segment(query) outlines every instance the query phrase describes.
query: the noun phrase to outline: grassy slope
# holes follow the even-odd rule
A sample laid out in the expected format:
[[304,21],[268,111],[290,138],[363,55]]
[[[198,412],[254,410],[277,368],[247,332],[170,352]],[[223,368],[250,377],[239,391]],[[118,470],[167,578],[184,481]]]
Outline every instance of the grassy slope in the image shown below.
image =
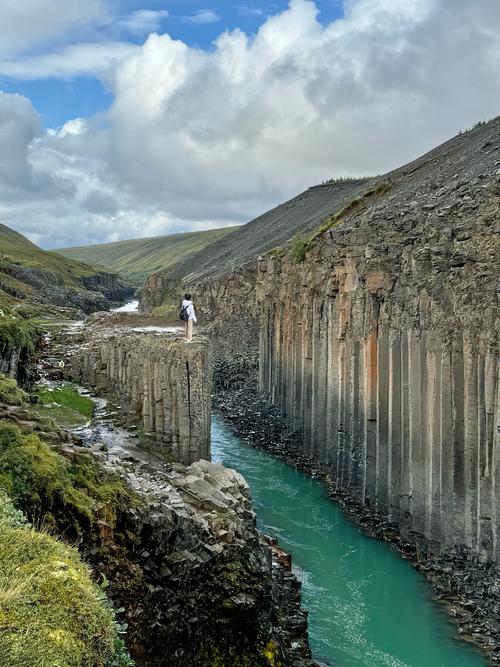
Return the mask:
[[[47,445],[38,436],[3,419],[0,423],[0,626],[3,630],[0,645],[0,666],[5,667],[133,667],[120,635],[122,628],[117,623],[115,613],[102,590],[92,581],[90,570],[81,560],[76,549],[63,543],[56,535],[60,520],[66,526],[73,521],[88,531],[88,524],[105,515],[111,522],[114,508],[121,496],[128,493],[120,480],[103,477],[103,473],[91,456],[84,454],[72,459],[64,458],[56,448]],[[46,420],[41,422],[27,402],[27,395],[17,387],[14,381],[0,374],[0,406],[4,415],[9,413],[5,406],[15,406],[21,410],[16,415],[29,421],[23,423],[54,430],[54,424]],[[26,523],[26,519],[21,510],[37,523],[35,528]]]
[[147,276],[161,269],[167,268],[181,260],[185,260],[188,256],[201,250],[231,232],[235,231],[236,227],[223,228],[199,232],[184,233],[141,239],[137,239],[89,246],[61,249],[57,251],[66,257],[98,265],[118,272],[126,279],[138,285],[143,283]]
[[0,268],[13,264],[49,271],[62,278],[66,286],[79,288],[78,279],[91,276],[96,274],[96,269],[82,262],[66,258],[57,253],[43,250],[32,243],[25,237],[0,223]]
[[[100,267],[91,266],[82,262],[67,258],[55,252],[43,250],[17,232],[0,223],[0,309],[4,310],[17,304],[55,304],[62,305],[61,299],[65,289],[69,295],[78,295],[75,302],[68,296],[67,305],[71,307],[80,307],[86,301],[92,305],[102,294],[110,274],[117,273]],[[119,281],[117,276],[115,281],[118,289],[124,288],[124,283]]]

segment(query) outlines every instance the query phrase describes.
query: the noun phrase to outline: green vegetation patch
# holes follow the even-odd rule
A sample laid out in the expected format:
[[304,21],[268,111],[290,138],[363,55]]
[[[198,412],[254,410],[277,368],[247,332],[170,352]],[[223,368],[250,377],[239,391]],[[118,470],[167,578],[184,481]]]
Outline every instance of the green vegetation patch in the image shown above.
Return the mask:
[[40,334],[38,323],[17,316],[5,308],[0,310],[0,348],[6,350],[19,349],[24,348],[30,352],[34,352],[36,341]]
[[122,502],[130,506],[136,503],[135,496],[119,478],[104,473],[96,459],[90,453],[75,454],[70,460],[43,442],[33,433],[24,434],[17,426],[0,421],[0,489],[5,490],[12,499],[15,506],[24,510],[30,518],[48,526],[70,528],[72,534],[78,534],[98,519],[103,519],[110,526],[115,525],[118,508]]
[[81,395],[78,391],[75,386],[70,383],[66,383],[61,386],[52,389],[48,387],[38,387],[36,391],[38,398],[37,411],[43,416],[47,416],[53,419],[60,424],[66,426],[78,425],[87,421],[92,418],[94,407],[93,402],[87,397]]
[[77,551],[46,533],[34,530],[4,492],[0,492],[0,664],[5,667],[130,667],[134,664],[125,648],[121,635],[124,627],[117,623],[115,613],[102,589],[92,581],[89,568],[81,561]]
[[291,255],[294,262],[299,263],[304,261],[308,248],[308,239],[302,235],[298,234],[300,235],[295,236],[292,242],[291,251]]
[[[0,664],[5,667],[44,667],[50,665],[56,667],[106,667],[111,665],[115,656],[115,639],[114,614],[106,603],[104,594],[91,580],[89,569],[81,562],[76,550],[63,544],[47,534],[38,532],[20,521],[19,514],[13,523],[12,517],[13,509],[2,510],[7,519],[0,522]],[[4,494],[0,499],[1,506],[10,505]]]
[[0,374],[0,402],[6,403],[8,405],[12,405],[19,406],[26,402],[27,398],[27,394],[19,388],[15,380],[9,378],[2,374]]

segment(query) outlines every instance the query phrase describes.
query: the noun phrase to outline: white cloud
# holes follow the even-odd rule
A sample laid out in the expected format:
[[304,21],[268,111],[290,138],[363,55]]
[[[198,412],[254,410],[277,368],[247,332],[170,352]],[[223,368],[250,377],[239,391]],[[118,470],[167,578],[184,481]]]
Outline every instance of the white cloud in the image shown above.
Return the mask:
[[53,246],[92,242],[244,221],[326,177],[382,172],[411,159],[460,130],[499,113],[500,87],[500,4],[495,0],[453,0],[349,0],[344,3],[345,18],[325,27],[318,22],[316,5],[307,0],[292,0],[289,10],[268,19],[252,39],[239,30],[222,34],[209,52],[192,48],[165,35],[151,35],[144,44],[118,60],[109,82],[116,100],[105,118],[74,121],[52,135],[42,135],[38,118],[26,99],[0,100],[9,128],[0,133],[0,150],[16,156],[13,168],[0,173],[0,202],[3,221]]
[[93,27],[108,22],[110,14],[107,0],[1,0],[0,5],[0,54],[11,56],[15,54],[28,51],[32,47],[41,45],[50,40],[58,38],[70,39]]
[[206,9],[198,10],[195,14],[188,16],[182,18],[186,23],[197,24],[205,24],[212,23],[220,21],[220,17],[212,10]]
[[135,11],[131,14],[121,17],[117,21],[118,26],[132,34],[142,35],[157,31],[160,27],[163,20],[169,16],[169,12],[166,10],[153,10],[144,9]]
[[60,78],[70,78],[87,75],[98,76],[110,76],[117,64],[133,53],[139,47],[125,42],[106,42],[102,43],[86,43],[74,44],[46,54],[22,58],[16,61],[0,61],[0,75],[20,80],[33,80],[53,77]]

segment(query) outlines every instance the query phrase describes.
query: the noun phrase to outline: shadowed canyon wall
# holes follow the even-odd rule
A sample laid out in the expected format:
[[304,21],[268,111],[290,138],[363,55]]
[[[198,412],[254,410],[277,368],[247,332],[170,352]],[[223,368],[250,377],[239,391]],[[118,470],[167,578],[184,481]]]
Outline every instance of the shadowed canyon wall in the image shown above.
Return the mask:
[[235,365],[258,372],[260,390],[279,406],[288,426],[301,433],[301,448],[308,457],[329,467],[337,489],[396,523],[402,534],[417,540],[421,537],[438,550],[458,543],[469,547],[480,559],[499,562],[500,445],[499,440],[499,319],[498,298],[500,210],[500,123],[498,118],[478,130],[461,135],[409,165],[375,181],[371,189],[340,210],[333,210],[320,233],[298,254],[279,248],[229,275],[198,280],[189,286],[216,342],[218,362],[225,369]]

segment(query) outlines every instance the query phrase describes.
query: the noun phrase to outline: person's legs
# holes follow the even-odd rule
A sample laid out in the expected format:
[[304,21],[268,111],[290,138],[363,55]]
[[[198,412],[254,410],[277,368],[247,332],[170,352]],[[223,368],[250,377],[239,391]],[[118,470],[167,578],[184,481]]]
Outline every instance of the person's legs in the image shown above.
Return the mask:
[[184,321],[184,328],[185,338],[187,341],[188,335],[188,321]]
[[193,332],[193,319],[192,321],[191,319],[187,321],[187,330],[186,337],[187,341],[191,341],[192,340]]

